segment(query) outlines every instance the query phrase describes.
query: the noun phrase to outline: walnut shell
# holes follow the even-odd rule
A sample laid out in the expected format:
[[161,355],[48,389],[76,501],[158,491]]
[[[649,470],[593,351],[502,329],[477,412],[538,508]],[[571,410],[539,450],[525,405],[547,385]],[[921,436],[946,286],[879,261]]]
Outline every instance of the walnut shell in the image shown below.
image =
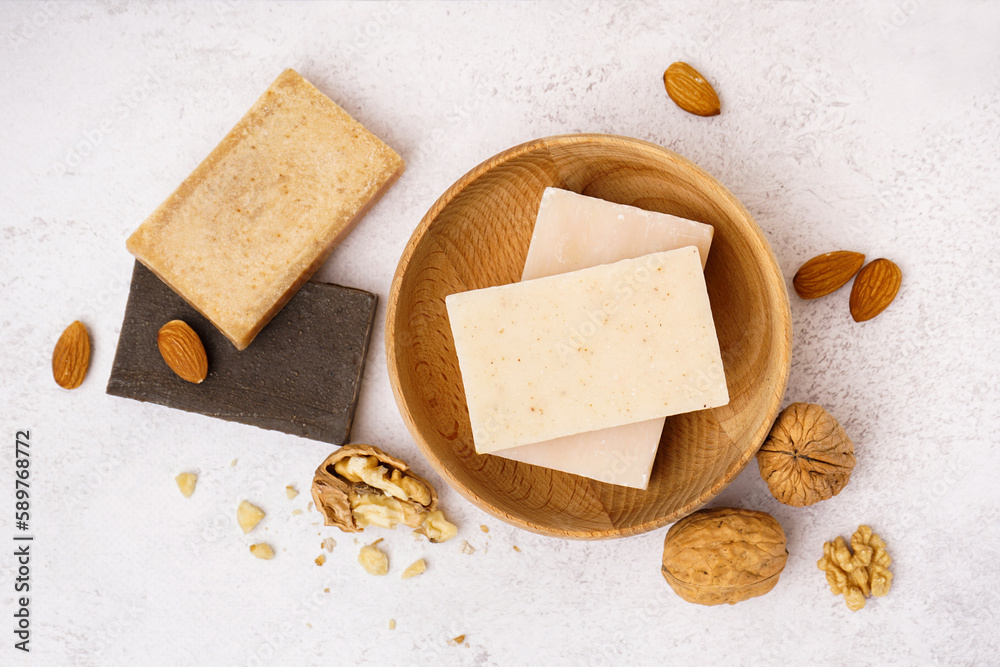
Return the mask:
[[767,513],[739,508],[714,508],[696,512],[675,523],[667,533],[664,544],[662,574],[673,590],[687,602],[705,605],[732,604],[765,594],[774,588],[787,561],[786,538],[780,524]]
[[405,519],[400,522],[415,528],[420,526],[427,514],[437,508],[437,493],[431,484],[411,471],[405,462],[387,454],[378,448],[367,444],[344,445],[325,459],[315,472],[312,488],[312,496],[317,509],[324,515],[325,525],[335,526],[346,532],[362,532],[365,527],[358,524],[353,510],[359,498],[372,495],[389,496],[383,491],[363,482],[351,481],[341,476],[334,468],[338,462],[355,456],[374,457],[390,472],[398,471],[405,477],[421,483],[429,493],[429,499],[422,503],[412,499],[399,501],[405,510]]
[[797,507],[808,506],[837,495],[847,484],[855,464],[854,445],[837,421],[818,404],[794,403],[780,413],[757,456],[760,473],[774,497],[783,503]]

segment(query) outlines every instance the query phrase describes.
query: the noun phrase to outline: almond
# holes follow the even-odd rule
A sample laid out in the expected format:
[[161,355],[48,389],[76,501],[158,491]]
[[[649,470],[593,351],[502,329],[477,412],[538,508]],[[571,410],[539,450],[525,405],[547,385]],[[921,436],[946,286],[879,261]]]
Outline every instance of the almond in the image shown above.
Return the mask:
[[205,349],[198,335],[188,324],[181,320],[173,320],[162,326],[157,335],[157,344],[161,355],[168,366],[181,378],[192,383],[200,383],[207,377],[207,357]]
[[894,299],[900,287],[902,274],[900,268],[893,262],[884,258],[879,258],[866,265],[858,274],[853,285],[849,303],[852,316],[856,322],[860,322],[870,320],[885,310]]
[[814,299],[830,294],[846,284],[860,270],[864,263],[865,256],[860,253],[848,251],[837,251],[823,254],[813,258],[802,265],[794,276],[793,285],[796,293],[803,299]]
[[664,85],[669,96],[680,108],[690,113],[701,116],[712,116],[719,115],[721,107],[717,93],[714,89],[700,73],[688,64],[683,62],[675,62],[667,68],[664,74]]
[[85,326],[79,321],[75,321],[64,330],[57,342],[53,353],[52,364],[53,377],[58,385],[66,389],[75,389],[81,385],[88,371],[90,358],[91,346],[89,334]]

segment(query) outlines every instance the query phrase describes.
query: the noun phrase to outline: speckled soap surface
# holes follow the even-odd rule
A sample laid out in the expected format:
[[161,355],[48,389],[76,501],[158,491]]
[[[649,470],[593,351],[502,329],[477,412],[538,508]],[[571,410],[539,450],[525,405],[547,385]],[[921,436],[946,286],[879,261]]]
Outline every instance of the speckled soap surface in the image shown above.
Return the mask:
[[[9,629],[0,650],[0,665],[95,665],[566,664],[992,664],[1000,650],[1000,528],[994,475],[999,463],[1000,306],[990,287],[1000,278],[1000,85],[1000,5],[987,2],[846,2],[498,3],[247,3],[0,2],[0,200],[4,205],[0,275],[0,417],[10,448],[0,460],[0,612],[15,613],[13,442],[17,429],[31,430],[31,656],[15,651]],[[839,420],[856,444],[857,468],[840,496],[807,508],[785,507],[771,497],[753,462],[711,503],[769,511],[788,534],[789,563],[771,594],[730,607],[693,607],[672,594],[659,572],[664,530],[600,543],[561,541],[521,532],[477,510],[433,473],[406,431],[392,398],[383,353],[384,307],[379,307],[352,438],[384,447],[439,487],[441,505],[461,530],[456,540],[437,546],[378,529],[355,538],[325,527],[309,506],[308,484],[332,445],[105,395],[134,265],[123,241],[202,159],[279,73],[293,67],[404,157],[408,171],[335,251],[314,278],[387,296],[397,259],[423,212],[464,172],[502,149],[537,137],[580,131],[618,133],[662,144],[703,166],[739,197],[769,238],[788,284],[801,262],[825,251],[848,249],[894,260],[903,270],[902,290],[887,311],[863,325],[850,320],[847,289],[811,303],[791,297],[795,344],[786,402],[819,402]],[[855,614],[830,593],[816,564],[824,542],[865,522],[885,539],[894,561],[893,590]],[[661,76],[675,59],[690,62],[716,86],[723,104],[720,117],[687,116],[666,97]],[[90,375],[74,392],[55,386],[48,363],[58,334],[76,318],[86,323],[94,340]],[[360,545],[378,538],[391,559],[389,576],[372,579],[355,562]],[[254,532],[243,536],[234,519],[243,498],[268,512]],[[173,478],[185,470],[200,473],[195,494],[181,497]],[[274,560],[256,560],[247,548],[260,541],[274,546]],[[402,569],[423,556],[428,572],[401,582]],[[321,567],[314,564],[326,536],[338,542]],[[302,492],[289,501],[286,484]]]

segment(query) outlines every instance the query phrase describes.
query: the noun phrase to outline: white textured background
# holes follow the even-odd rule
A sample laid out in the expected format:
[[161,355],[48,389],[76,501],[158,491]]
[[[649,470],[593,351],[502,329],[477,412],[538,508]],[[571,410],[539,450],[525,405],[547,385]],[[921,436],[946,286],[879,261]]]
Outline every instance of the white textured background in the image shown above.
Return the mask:
[[[1000,654],[998,375],[1000,235],[1000,3],[921,1],[596,3],[244,3],[220,0],[146,5],[134,2],[0,3],[0,441],[0,663],[61,665],[718,664],[989,664]],[[421,215],[457,176],[502,149],[536,137],[579,131],[621,133],[660,143],[696,161],[733,190],[765,229],[788,281],[802,262],[821,251],[851,249],[896,260],[905,274],[900,296],[881,317],[859,326],[849,317],[847,289],[813,303],[793,298],[794,360],[786,401],[818,401],[838,417],[856,443],[858,466],[841,495],[811,508],[787,508],[771,498],[753,462],[715,502],[770,511],[786,528],[791,556],[777,588],[765,597],[723,609],[686,605],[669,590],[658,572],[663,531],[604,543],[566,542],[517,531],[471,506],[433,474],[402,425],[389,388],[383,352],[384,303],[398,256]],[[208,152],[285,67],[294,67],[400,152],[408,162],[406,174],[335,253],[318,277],[377,292],[382,300],[353,439],[383,444],[439,484],[444,507],[461,526],[460,538],[441,546],[415,542],[406,531],[382,533],[394,567],[389,577],[373,579],[358,568],[354,541],[305,512],[312,471],[330,448],[319,443],[104,395],[133,266],[123,241]],[[830,594],[815,564],[823,541],[852,531],[862,521],[884,536],[895,559],[892,593],[854,614]],[[13,440],[22,427],[33,435],[33,634],[30,661],[13,649]],[[713,120],[688,116],[673,105],[662,88],[661,73],[674,60],[690,61],[718,87],[724,112]],[[95,348],[90,373],[82,388],[68,393],[52,384],[50,350],[66,324],[79,317],[90,327]],[[235,506],[247,496],[270,514],[251,537],[234,525]],[[202,474],[190,500],[180,497],[172,477],[187,468]],[[268,563],[248,556],[250,537],[273,542],[278,556]],[[418,555],[428,558],[428,573],[403,583],[397,574]],[[339,541],[325,566],[314,566],[322,533]],[[283,496],[289,482],[304,492],[293,502]],[[450,646],[447,639],[465,633],[467,646]]]

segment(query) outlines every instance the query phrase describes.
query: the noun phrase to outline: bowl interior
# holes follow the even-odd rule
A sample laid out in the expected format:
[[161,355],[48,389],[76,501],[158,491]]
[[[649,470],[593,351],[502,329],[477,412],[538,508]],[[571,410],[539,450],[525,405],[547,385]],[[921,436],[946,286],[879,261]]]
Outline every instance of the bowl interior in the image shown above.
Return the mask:
[[[730,482],[759,448],[779,408],[788,379],[791,329],[786,286],[768,243],[744,207],[709,174],[669,150],[638,140],[606,135],[569,135],[538,140],[505,151],[466,174],[435,203],[413,234],[396,270],[388,306],[386,340],[389,373],[396,399],[409,430],[434,468],[463,495],[497,517],[528,530],[561,537],[600,538],[630,535],[660,527],[701,506]],[[647,491],[632,489],[475,452],[462,381],[443,298],[451,293],[516,282],[520,277],[544,187],[555,186],[614,202],[677,215],[714,225],[715,235],[705,272],[731,400],[727,406],[667,418]]]

